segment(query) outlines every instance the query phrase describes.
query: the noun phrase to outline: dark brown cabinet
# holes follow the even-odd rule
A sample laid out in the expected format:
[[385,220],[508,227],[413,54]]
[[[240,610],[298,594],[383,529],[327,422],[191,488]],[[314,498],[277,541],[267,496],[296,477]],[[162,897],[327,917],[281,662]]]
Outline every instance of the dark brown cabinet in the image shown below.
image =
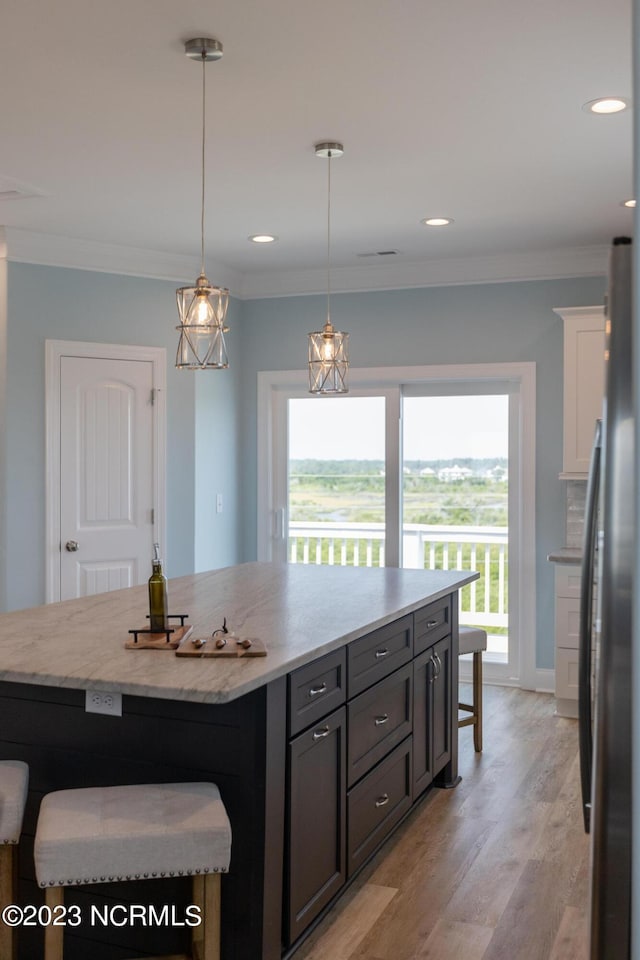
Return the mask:
[[457,653],[457,597],[447,595],[370,633],[288,675],[288,744],[284,933],[285,947],[292,946],[382,843],[438,775],[441,785],[453,785],[457,777],[457,755],[453,717],[454,688],[457,683],[457,662],[452,661],[454,646]]
[[286,929],[289,945],[297,938],[344,884],[346,877],[345,853],[346,849],[346,709],[341,707],[289,743],[289,795],[288,870],[284,873],[288,889],[285,901],[288,906]]
[[451,760],[453,710],[452,669],[452,639],[448,636],[428,648],[414,660],[413,757],[413,798],[415,799],[424,791]]

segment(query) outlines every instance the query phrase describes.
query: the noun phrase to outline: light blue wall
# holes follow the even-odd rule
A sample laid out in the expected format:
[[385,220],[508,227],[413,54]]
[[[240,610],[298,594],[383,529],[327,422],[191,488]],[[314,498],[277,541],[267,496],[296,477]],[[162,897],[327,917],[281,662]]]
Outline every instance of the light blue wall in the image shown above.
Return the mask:
[[[563,324],[552,308],[603,303],[604,278],[581,279],[461,286],[355,294],[335,295],[332,301],[332,319],[335,326],[351,333],[351,365],[358,367],[510,361],[535,361],[537,374],[536,485],[537,667],[552,668],[554,664],[553,571],[545,556],[554,548],[563,545],[565,522],[565,487],[557,477],[562,468]],[[242,402],[243,503],[245,509],[244,560],[256,559],[256,475],[257,371],[303,368],[306,361],[306,333],[324,323],[325,297],[297,297],[248,301],[242,304],[243,397]]]
[[[44,538],[45,534],[45,339],[57,339],[160,346],[167,349],[167,543],[163,547],[169,577],[193,572],[196,562],[195,523],[201,535],[216,543],[216,549],[210,556],[221,564],[236,562],[237,518],[235,463],[237,365],[230,370],[204,374],[174,370],[177,323],[174,283],[83,271],[10,263],[8,267],[8,317],[4,460],[6,488],[3,546],[6,551],[6,609],[17,609],[45,602]],[[215,490],[229,490],[225,514],[218,521],[196,508],[196,484],[202,485],[203,464],[216,446],[221,456],[206,466],[207,480]],[[229,313],[231,324],[237,321],[238,303],[231,303]],[[224,418],[224,430],[216,430],[219,416]],[[211,378],[204,387],[197,381],[199,377]]]
[[[17,609],[44,601],[44,343],[46,338],[154,345],[167,348],[168,452],[167,484],[168,532],[165,553],[169,576],[253,559],[256,555],[256,390],[258,370],[303,369],[306,361],[306,333],[324,322],[324,297],[296,297],[230,303],[230,370],[202,375],[176,371],[173,364],[176,341],[174,283],[12,263],[8,267],[8,317],[3,472],[6,493],[1,506],[5,514],[0,561],[6,556],[6,609]],[[562,324],[551,308],[602,303],[605,279],[581,279],[419,289],[334,296],[332,313],[336,325],[350,332],[353,366],[366,366],[503,361],[535,361],[537,366],[537,447],[536,506],[538,617],[537,666],[553,667],[553,570],[545,558],[550,550],[563,544],[565,491],[559,476],[562,452]],[[223,514],[215,514],[215,494],[223,493]]]

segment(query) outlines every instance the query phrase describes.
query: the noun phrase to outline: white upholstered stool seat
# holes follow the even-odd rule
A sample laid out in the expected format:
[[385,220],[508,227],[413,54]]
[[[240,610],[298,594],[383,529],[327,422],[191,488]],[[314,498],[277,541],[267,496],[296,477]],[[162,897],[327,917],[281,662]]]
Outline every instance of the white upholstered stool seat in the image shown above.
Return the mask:
[[[62,903],[62,888],[71,885],[192,875],[194,879],[194,902],[205,910],[204,923],[194,929],[194,952],[206,960],[219,958],[219,875],[228,871],[231,847],[231,828],[217,785],[210,783],[170,783],[63,790],[46,795],[41,804],[34,849],[37,883],[47,889],[47,904]],[[45,933],[45,960],[60,960],[62,956],[62,929],[47,927]],[[209,916],[211,905],[215,916]]]
[[487,649],[487,632],[481,628],[470,626],[459,626],[459,655],[473,654],[472,705],[459,702],[458,709],[471,714],[458,721],[458,727],[474,725],[474,747],[477,753],[482,751],[482,652]]
[[[29,771],[27,764],[20,761],[0,761],[0,908],[17,901],[17,852],[16,847],[19,842],[28,790]],[[0,921],[0,958],[11,960],[16,956],[16,939],[13,928]]]

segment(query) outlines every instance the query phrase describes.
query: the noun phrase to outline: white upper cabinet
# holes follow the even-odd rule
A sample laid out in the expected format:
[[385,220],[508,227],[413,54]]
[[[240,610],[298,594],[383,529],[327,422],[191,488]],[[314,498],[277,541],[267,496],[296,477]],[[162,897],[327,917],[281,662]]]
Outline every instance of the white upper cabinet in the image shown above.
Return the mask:
[[603,306],[556,308],[554,312],[562,318],[564,325],[563,469],[560,477],[566,479],[585,478],[588,472],[595,430],[595,420],[602,416],[605,369],[604,355],[605,345],[605,319]]

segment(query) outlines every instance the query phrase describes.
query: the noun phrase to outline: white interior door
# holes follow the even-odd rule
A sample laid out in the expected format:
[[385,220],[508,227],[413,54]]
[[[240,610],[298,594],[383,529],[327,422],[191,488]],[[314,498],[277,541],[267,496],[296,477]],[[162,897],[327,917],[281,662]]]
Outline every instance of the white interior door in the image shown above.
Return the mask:
[[61,356],[60,365],[60,600],[96,594],[145,582],[149,574],[154,536],[154,408],[153,403],[154,371],[152,361],[78,356]]

